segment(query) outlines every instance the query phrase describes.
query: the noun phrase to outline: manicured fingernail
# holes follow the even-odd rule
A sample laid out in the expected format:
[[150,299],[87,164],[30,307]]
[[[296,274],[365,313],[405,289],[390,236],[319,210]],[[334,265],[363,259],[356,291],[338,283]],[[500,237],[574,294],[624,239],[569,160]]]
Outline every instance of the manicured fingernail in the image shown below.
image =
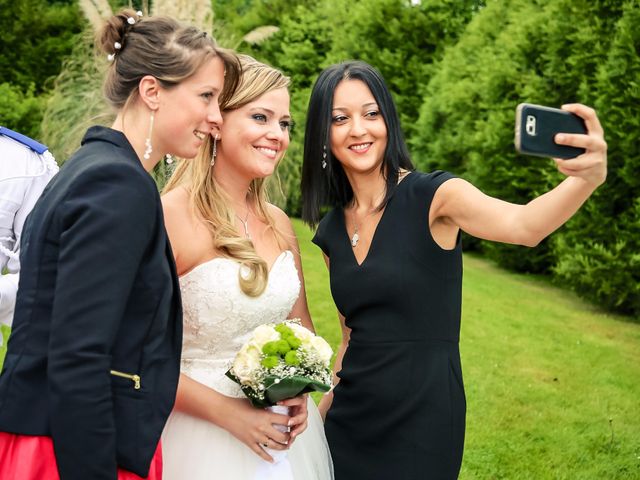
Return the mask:
[[292,427],[290,426],[294,425],[293,420],[290,419],[287,424],[287,426]]
[[565,135],[561,134],[557,134],[559,135],[556,135],[556,141],[562,142],[565,141]]

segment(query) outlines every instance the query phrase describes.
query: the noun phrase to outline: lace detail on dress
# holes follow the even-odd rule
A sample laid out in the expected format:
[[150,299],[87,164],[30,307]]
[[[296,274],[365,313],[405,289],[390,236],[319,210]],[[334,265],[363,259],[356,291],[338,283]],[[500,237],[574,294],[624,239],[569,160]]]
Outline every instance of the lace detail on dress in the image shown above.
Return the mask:
[[224,375],[230,366],[237,352],[258,325],[282,321],[287,318],[299,294],[300,283],[292,252],[286,250],[276,260],[271,268],[266,289],[259,297],[249,297],[241,291],[238,281],[239,263],[232,259],[217,257],[198,266],[180,279],[184,316],[184,326],[181,371],[190,377],[226,395],[237,397],[244,396],[238,386]]

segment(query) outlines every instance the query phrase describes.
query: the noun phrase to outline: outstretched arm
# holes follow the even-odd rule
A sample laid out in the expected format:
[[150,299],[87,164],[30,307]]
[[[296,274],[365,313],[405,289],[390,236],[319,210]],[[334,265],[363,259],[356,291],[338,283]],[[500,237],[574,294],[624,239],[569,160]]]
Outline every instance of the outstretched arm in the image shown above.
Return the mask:
[[559,171],[568,177],[555,188],[524,205],[517,205],[488,196],[463,179],[453,179],[446,182],[436,191],[430,213],[429,223],[434,237],[442,246],[450,246],[457,233],[458,228],[478,238],[507,243],[534,246],[570,219],[597,187],[605,181],[607,172],[607,147],[600,123],[594,110],[581,104],[570,104],[562,108],[580,115],[585,121],[589,134],[558,134],[555,140],[559,144],[585,148],[585,153],[573,159],[554,159]]

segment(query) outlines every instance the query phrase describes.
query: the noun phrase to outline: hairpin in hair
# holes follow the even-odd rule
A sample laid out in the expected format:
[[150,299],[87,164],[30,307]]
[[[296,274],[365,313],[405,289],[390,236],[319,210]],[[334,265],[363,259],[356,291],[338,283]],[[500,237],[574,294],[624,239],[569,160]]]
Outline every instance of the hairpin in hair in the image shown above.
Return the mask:
[[122,49],[122,45],[121,43],[116,41],[115,43],[114,41],[114,49],[115,49],[114,53],[108,54],[107,57],[108,61],[112,62],[113,61],[114,61],[117,51],[121,50]]
[[[114,42],[114,53],[106,55],[109,62],[115,61],[115,57],[118,52],[122,49],[122,43],[118,41]],[[129,25],[133,25],[136,23],[136,19],[133,17],[127,17],[127,22]],[[138,18],[137,22],[138,21],[143,17],[143,13],[142,11],[138,11],[137,10],[136,15]]]
[[[136,23],[136,19],[135,19],[132,17],[128,17],[127,19],[127,23],[131,25],[133,25]],[[138,22],[142,16],[143,18],[143,14],[142,11],[137,11],[136,14],[138,18]]]

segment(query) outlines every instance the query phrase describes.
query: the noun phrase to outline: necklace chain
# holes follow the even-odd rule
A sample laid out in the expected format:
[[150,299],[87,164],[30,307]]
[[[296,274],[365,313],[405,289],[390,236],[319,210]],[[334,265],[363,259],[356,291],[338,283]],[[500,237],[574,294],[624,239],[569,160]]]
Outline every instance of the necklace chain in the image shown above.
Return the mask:
[[247,211],[244,221],[236,212],[235,214],[242,224],[244,228],[245,237],[248,239],[251,239],[248,226],[248,220],[250,211],[247,207]]
[[356,221],[355,209],[354,208],[353,219],[354,229],[354,233],[351,237],[350,240],[352,248],[356,248],[360,239],[359,233],[359,229],[362,224],[366,218],[376,212],[376,209],[374,209],[365,214],[359,224]]
[[[359,232],[360,227],[367,217],[380,210],[376,208],[371,210],[363,216],[362,220],[358,223],[356,222],[355,207],[355,197],[354,199],[353,221],[354,227],[354,234],[350,238],[351,246],[355,249],[360,239]],[[400,169],[398,181],[398,185],[403,179],[410,172],[404,169]],[[382,199],[383,195],[377,198]],[[384,194],[384,190],[382,193]]]

